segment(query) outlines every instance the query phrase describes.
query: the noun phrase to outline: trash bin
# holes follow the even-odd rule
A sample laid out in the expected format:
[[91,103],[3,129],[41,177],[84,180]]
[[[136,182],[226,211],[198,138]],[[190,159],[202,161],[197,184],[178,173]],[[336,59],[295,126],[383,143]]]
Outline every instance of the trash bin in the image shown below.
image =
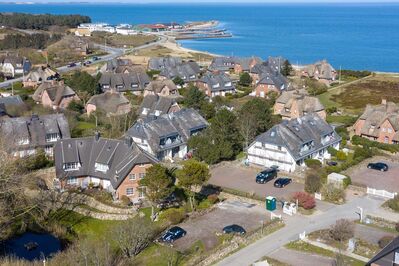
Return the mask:
[[276,208],[276,198],[272,197],[273,196],[269,196],[267,197],[266,198],[266,209],[270,211],[274,211]]

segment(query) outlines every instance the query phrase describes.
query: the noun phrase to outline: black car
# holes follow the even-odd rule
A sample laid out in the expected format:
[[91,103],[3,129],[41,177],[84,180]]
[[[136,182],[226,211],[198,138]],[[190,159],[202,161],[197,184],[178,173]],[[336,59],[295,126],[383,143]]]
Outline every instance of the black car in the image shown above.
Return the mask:
[[238,233],[236,234],[240,234],[242,235],[246,233],[245,229],[242,227],[238,225],[234,224],[227,226],[223,228],[223,233],[228,234],[232,233],[234,234]]
[[336,166],[339,164],[335,161],[329,161],[328,160],[327,165],[332,166]]
[[157,203],[157,208],[163,209],[166,208],[172,207],[176,207],[180,206],[180,202],[181,202],[179,198],[178,198],[174,192],[167,197],[161,200]]
[[96,56],[95,56],[91,59],[94,61],[100,60],[100,58]]
[[273,168],[272,169],[268,169],[261,172],[256,176],[256,183],[261,184],[267,183],[269,181],[277,177],[277,169]]
[[281,188],[282,188],[291,183],[292,181],[292,179],[290,178],[278,178],[274,183],[274,187]]
[[77,63],[70,63],[68,66],[70,68],[78,66],[75,64]]
[[183,229],[181,227],[175,226],[166,231],[161,237],[160,239],[161,241],[171,243],[180,238],[186,235],[187,232]]
[[378,163],[369,163],[367,167],[367,168],[381,171],[388,171],[388,165],[384,163],[380,162],[376,162]]

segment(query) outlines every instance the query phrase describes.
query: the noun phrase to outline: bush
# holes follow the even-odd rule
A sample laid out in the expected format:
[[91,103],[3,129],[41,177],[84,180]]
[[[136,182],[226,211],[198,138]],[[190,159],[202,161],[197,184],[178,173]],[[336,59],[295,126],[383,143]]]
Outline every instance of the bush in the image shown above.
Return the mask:
[[394,153],[399,152],[399,146],[397,145],[383,143],[375,142],[377,141],[372,141],[362,137],[358,136],[353,136],[352,139],[352,143],[356,145],[360,145],[364,146],[373,147],[391,152],[392,153]]
[[330,107],[326,109],[327,114],[332,114],[336,112],[337,112],[337,107],[333,106],[335,107]]
[[335,240],[340,242],[348,240],[354,236],[354,223],[349,220],[345,219],[341,219],[337,221],[336,222],[330,230],[329,233],[331,238]]
[[343,181],[343,187],[346,188],[350,185],[352,184],[351,179],[350,177],[346,177]]
[[161,212],[161,213],[159,217],[160,220],[166,220],[172,224],[177,224],[181,222],[185,219],[186,215],[185,210],[182,208],[171,208]]
[[347,157],[346,153],[342,151],[338,151],[336,154],[337,159],[340,161],[344,161],[348,158]]
[[313,169],[318,169],[322,167],[322,164],[319,160],[315,159],[306,159],[305,161],[305,165],[310,168]]
[[123,195],[120,200],[121,200],[122,204],[128,206],[131,202],[130,198],[125,195]]
[[328,147],[327,150],[328,151],[330,155],[335,157],[338,151],[337,149],[336,151],[336,149],[332,147]]
[[251,85],[252,81],[252,79],[250,75],[248,74],[250,73],[245,72],[241,74],[239,78],[239,85],[248,87],[249,86]]
[[378,244],[378,245],[381,249],[387,246],[394,238],[393,236],[387,235],[388,236],[383,236],[383,237],[379,239]]
[[334,184],[326,184],[322,189],[322,193],[326,201],[328,201],[336,203],[343,202],[345,199],[345,192],[343,188],[336,187]]
[[317,205],[313,196],[305,192],[297,192],[292,196],[292,200],[294,203],[297,199],[298,201],[298,206],[303,208],[307,210],[312,209]]
[[198,204],[197,208],[200,210],[202,210],[210,208],[213,204],[207,199],[206,199],[202,201]]
[[314,171],[311,171],[307,173],[305,180],[305,191],[312,194],[318,192],[320,189],[322,185],[322,184],[321,178],[318,173]]
[[214,204],[218,202],[219,200],[218,195],[214,194],[212,194],[208,196],[207,199],[211,204]]
[[399,212],[399,197],[398,195],[394,197],[394,198],[387,201],[386,204],[389,208],[397,212]]

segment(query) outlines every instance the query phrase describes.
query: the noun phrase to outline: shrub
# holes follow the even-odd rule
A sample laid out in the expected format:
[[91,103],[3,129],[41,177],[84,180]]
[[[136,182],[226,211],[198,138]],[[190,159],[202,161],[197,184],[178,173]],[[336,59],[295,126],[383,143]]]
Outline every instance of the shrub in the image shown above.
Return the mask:
[[336,149],[332,147],[328,147],[327,150],[328,151],[330,155],[335,157],[338,151],[337,149],[336,151]]
[[316,205],[316,204],[315,200],[313,196],[305,192],[296,192],[292,197],[292,201],[294,201],[298,200],[298,204],[300,208],[301,207],[307,210],[309,209],[313,209]]
[[352,184],[351,179],[350,177],[346,177],[343,181],[343,187],[346,188],[350,185]]
[[207,209],[211,207],[213,204],[207,199],[204,200],[199,203],[197,208],[201,210]]
[[398,195],[394,197],[394,198],[387,201],[386,204],[389,208],[395,211],[399,212],[399,197]]
[[120,200],[121,200],[122,204],[127,206],[127,204],[128,206],[131,202],[130,198],[125,195],[123,195]]
[[340,161],[344,161],[348,158],[347,157],[346,153],[342,151],[338,151],[336,154],[337,159]]
[[341,219],[337,221],[336,222],[329,231],[330,237],[335,240],[340,242],[348,240],[354,236],[354,223],[349,220],[345,219]]
[[314,171],[311,171],[307,173],[305,180],[305,191],[312,194],[319,191],[322,185],[322,182],[320,177],[319,174]]
[[310,168],[313,169],[318,169],[322,167],[322,164],[319,160],[315,159],[306,159],[305,161],[305,165]]
[[352,143],[356,145],[360,145],[364,146],[373,147],[391,152],[392,153],[399,152],[399,146],[390,144],[375,142],[377,141],[372,141],[362,137],[358,136],[353,136],[352,139]]
[[182,208],[171,208],[161,212],[160,217],[159,215],[160,220],[166,220],[172,224],[177,224],[183,221],[186,216],[185,210]]
[[218,195],[214,194],[212,194],[208,196],[207,199],[211,204],[214,204],[218,202],[219,200]]
[[336,203],[341,202],[345,200],[345,192],[343,188],[336,187],[334,184],[326,184],[322,189],[322,193],[326,201],[334,202]]
[[388,236],[383,236],[383,237],[379,239],[378,244],[381,249],[387,246],[394,238],[393,236],[387,235]]
[[330,107],[326,109],[327,114],[331,114],[337,112],[337,107]]

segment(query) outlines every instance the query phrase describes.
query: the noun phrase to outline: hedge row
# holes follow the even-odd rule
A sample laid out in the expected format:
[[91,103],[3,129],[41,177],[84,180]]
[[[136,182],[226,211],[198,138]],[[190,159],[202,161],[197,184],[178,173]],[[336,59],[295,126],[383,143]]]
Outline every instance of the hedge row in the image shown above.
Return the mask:
[[353,136],[352,139],[352,143],[356,145],[360,145],[369,147],[373,147],[393,153],[399,152],[399,145],[391,144],[381,143],[374,141],[369,140],[365,138],[357,136]]

